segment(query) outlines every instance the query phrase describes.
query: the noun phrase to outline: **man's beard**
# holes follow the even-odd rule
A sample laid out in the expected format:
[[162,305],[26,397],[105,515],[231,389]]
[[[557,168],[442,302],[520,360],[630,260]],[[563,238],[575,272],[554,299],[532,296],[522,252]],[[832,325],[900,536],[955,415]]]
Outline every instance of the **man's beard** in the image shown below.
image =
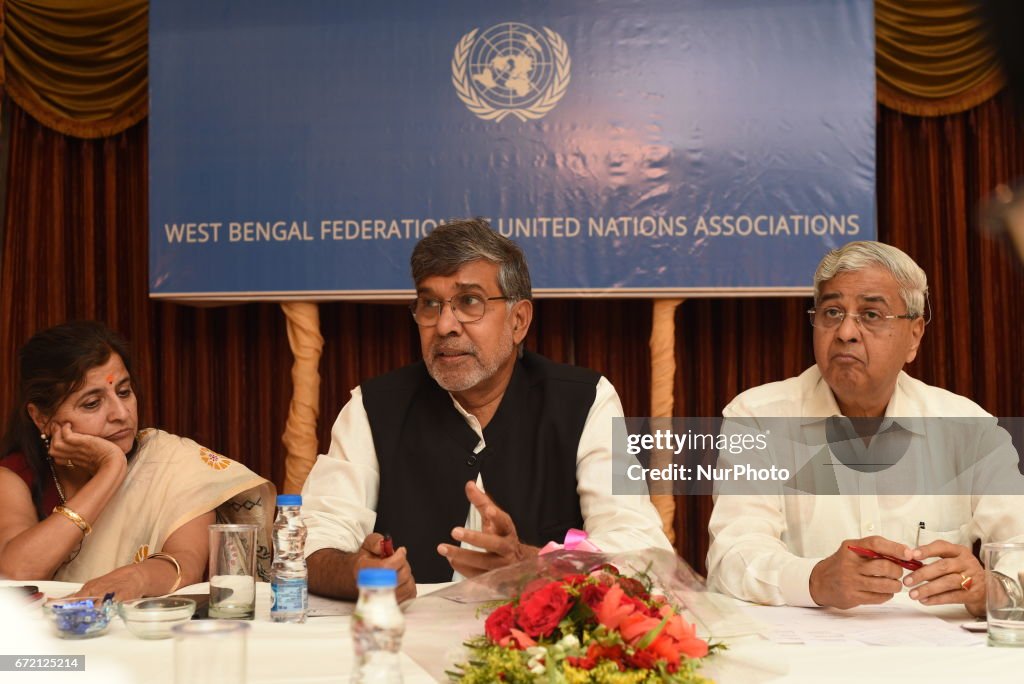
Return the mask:
[[[437,383],[448,392],[464,392],[493,377],[507,360],[515,354],[515,346],[511,330],[507,326],[501,336],[496,354],[489,360],[481,358],[478,348],[467,339],[453,343],[445,339],[432,346],[430,353],[425,360],[428,372]],[[444,368],[436,362],[435,354],[440,350],[464,352],[469,362],[463,361],[464,368]]]

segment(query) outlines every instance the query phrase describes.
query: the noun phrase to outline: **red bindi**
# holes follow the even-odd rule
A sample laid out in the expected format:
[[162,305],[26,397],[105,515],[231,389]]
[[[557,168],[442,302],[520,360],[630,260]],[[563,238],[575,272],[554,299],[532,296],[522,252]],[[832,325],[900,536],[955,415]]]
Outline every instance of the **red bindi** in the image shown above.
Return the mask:
[[111,374],[106,377],[106,382],[107,380],[108,384],[112,384],[113,382],[114,376]]

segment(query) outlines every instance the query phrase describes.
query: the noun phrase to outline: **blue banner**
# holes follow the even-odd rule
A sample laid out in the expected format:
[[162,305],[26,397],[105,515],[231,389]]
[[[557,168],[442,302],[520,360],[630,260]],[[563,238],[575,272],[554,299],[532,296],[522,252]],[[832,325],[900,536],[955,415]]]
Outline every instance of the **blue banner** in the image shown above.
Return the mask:
[[871,0],[620,0],[379,2],[154,0],[150,4],[150,295],[180,299],[384,299],[410,296],[408,257],[416,241],[449,217],[483,216],[524,247],[539,295],[649,296],[807,293],[815,266],[826,250],[853,240],[875,239],[875,134],[873,6]]

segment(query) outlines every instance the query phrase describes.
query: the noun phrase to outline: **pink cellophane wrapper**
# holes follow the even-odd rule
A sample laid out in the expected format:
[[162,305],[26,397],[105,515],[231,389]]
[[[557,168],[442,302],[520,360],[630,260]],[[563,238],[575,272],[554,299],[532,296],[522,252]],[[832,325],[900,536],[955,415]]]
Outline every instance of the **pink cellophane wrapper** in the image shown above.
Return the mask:
[[566,533],[564,543],[560,544],[553,541],[547,543],[539,552],[542,555],[560,550],[571,551],[583,551],[587,552],[600,553],[601,549],[588,540],[588,535],[585,531],[573,528]]
[[519,594],[528,583],[539,578],[557,580],[568,574],[587,574],[605,564],[614,565],[622,575],[631,576],[645,574],[654,582],[653,592],[664,595],[674,604],[683,609],[702,635],[714,638],[716,625],[733,620],[746,620],[744,614],[730,601],[722,601],[718,595],[708,592],[704,581],[678,554],[658,549],[647,549],[641,551],[610,553],[558,550],[457,583],[431,595],[459,603],[476,604],[508,599]]

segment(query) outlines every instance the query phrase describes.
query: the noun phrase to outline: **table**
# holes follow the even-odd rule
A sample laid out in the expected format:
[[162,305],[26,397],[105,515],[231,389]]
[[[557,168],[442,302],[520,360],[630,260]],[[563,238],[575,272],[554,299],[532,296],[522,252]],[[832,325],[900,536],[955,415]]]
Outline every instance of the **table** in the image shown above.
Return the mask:
[[[779,645],[752,634],[723,635],[730,648],[709,661],[702,672],[724,684],[771,682],[794,684],[828,682],[857,683],[1012,682],[1024,682],[1024,649],[997,649],[984,646],[985,634],[977,634],[977,645],[960,647],[892,647],[857,645]],[[173,640],[145,641],[132,636],[117,617],[107,635],[77,642],[52,638],[38,609],[16,620],[0,606],[0,653],[41,654],[86,654],[86,673],[51,675],[2,673],[1,682],[103,682],[162,682],[173,682]],[[305,624],[278,624],[269,621],[269,585],[259,584],[257,590],[257,617],[251,624],[248,646],[249,681],[256,683],[315,682],[345,682],[353,664],[348,616],[310,618]],[[403,677],[408,684],[443,680],[445,669],[460,658],[462,639],[482,631],[482,618],[475,618],[475,606],[452,603],[443,598],[423,596],[428,588],[422,587],[420,596],[406,610],[407,625],[402,658]],[[940,607],[926,610],[956,624],[970,619],[963,607]],[[72,592],[77,585],[53,582],[35,582],[52,597]],[[893,600],[911,610],[918,606],[902,595]],[[198,584],[181,592],[197,593]]]
[[[897,684],[949,682],[1024,682],[1024,649],[991,648],[986,646],[987,634],[971,634],[974,645],[958,647],[918,646],[872,646],[856,644],[830,645],[781,645],[750,634],[727,639],[730,648],[708,665],[704,673],[722,682],[808,684],[832,683],[851,684]],[[908,598],[905,592],[895,596],[891,603],[906,610],[930,613],[956,625],[974,620],[962,606],[924,607]],[[747,604],[731,599],[740,606]]]
[[[86,658],[86,673],[19,673],[20,679],[6,672],[0,674],[2,683],[26,681],[39,684],[57,681],[137,684],[143,682],[161,684],[174,682],[173,639],[151,641],[139,639],[129,632],[119,617],[114,619],[108,632],[98,637],[81,640],[64,640],[53,637],[39,609],[35,608],[12,621],[10,610],[0,610],[5,624],[0,630],[0,653],[32,655],[63,655],[84,654]],[[289,684],[295,682],[347,682],[355,662],[351,643],[350,618],[345,616],[313,618],[302,624],[282,624],[269,621],[270,589],[268,583],[258,583],[257,588],[256,619],[247,622],[251,627],[248,638],[248,682],[264,684]],[[408,684],[433,683],[435,679],[403,652],[401,662],[404,681]],[[59,582],[33,582],[49,597],[72,594],[80,585]],[[179,593],[200,593],[207,585],[192,585]],[[0,585],[28,583],[3,581]]]

